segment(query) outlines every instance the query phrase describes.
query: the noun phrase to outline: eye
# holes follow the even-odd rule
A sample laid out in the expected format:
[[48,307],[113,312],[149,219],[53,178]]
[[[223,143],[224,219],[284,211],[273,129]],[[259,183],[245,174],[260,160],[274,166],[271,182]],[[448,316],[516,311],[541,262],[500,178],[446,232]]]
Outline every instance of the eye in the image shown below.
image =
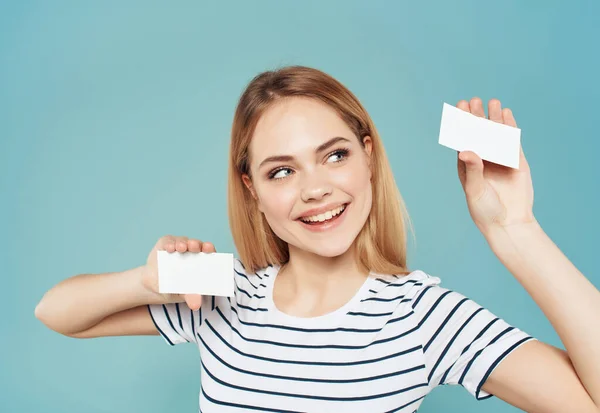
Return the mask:
[[334,160],[331,162],[339,162],[344,160],[347,158],[349,151],[348,149],[338,149],[330,154],[328,157],[328,162],[330,158]]
[[[293,174],[293,169],[288,167],[280,167],[270,171],[267,175],[268,180],[281,180],[286,178]],[[350,150],[346,148],[341,148],[330,153],[327,157],[327,163],[338,163],[346,160],[350,152]]]
[[[291,169],[283,167],[284,168],[280,168],[276,169],[269,173],[268,178],[270,179],[274,179],[276,180],[285,178],[291,174],[291,173]],[[288,172],[289,171],[289,175],[284,172]]]

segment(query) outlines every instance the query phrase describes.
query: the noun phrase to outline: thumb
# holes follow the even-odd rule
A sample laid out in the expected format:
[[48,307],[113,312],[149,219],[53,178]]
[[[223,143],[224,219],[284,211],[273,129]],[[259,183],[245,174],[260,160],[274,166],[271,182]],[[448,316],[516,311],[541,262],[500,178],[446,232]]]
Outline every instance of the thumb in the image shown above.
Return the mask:
[[184,294],[184,299],[186,303],[191,310],[198,310],[201,308],[202,302],[202,295],[198,294]]
[[[201,308],[202,302],[202,295],[198,294],[185,294],[184,297],[186,303],[191,310],[197,310]],[[202,242],[201,245],[201,251],[206,253],[217,252],[213,244],[209,242]]]
[[459,159],[465,163],[465,192],[468,197],[475,199],[479,198],[485,190],[485,182],[483,173],[484,169],[483,161],[478,155],[471,151],[464,151],[459,153]]

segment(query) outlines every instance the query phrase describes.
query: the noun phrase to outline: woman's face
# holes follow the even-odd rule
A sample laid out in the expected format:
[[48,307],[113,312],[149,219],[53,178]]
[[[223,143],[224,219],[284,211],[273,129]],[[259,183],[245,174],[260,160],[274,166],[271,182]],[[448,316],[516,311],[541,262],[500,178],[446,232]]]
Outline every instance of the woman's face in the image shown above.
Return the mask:
[[340,119],[335,111],[325,104],[315,100],[304,98],[292,98],[277,103],[268,110],[258,122],[250,147],[252,181],[246,176],[242,177],[246,186],[252,190],[259,207],[275,234],[292,247],[323,256],[330,257],[339,256],[347,251],[364,225],[372,205],[371,175],[369,164],[372,145],[371,137],[364,138],[364,148],[348,126]]

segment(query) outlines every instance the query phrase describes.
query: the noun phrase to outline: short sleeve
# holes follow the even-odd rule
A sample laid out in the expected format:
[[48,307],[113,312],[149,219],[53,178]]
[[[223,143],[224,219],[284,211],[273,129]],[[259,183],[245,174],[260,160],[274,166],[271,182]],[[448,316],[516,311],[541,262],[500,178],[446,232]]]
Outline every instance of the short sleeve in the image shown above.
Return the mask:
[[[230,297],[221,296],[203,295],[201,308],[197,310],[191,310],[185,302],[161,304],[148,304],[147,308],[156,328],[165,341],[172,346],[176,344],[193,342],[199,344],[198,336],[201,332],[201,327],[206,324],[208,318],[213,326],[221,320],[220,313],[228,314],[230,308],[231,308]],[[235,262],[237,265],[234,272],[235,285],[237,289],[234,292],[235,296],[239,298],[241,292],[251,298],[248,286],[257,287],[251,282],[244,269],[240,260],[236,259]],[[219,312],[214,311],[219,307]]]
[[168,344],[172,345],[189,342],[193,342],[197,343],[197,334],[201,321],[202,309],[196,310],[192,310],[184,303],[169,303],[167,304],[151,304],[147,305],[151,317],[156,327],[160,334]]
[[507,323],[473,301],[456,292],[435,285],[422,288],[413,301],[412,306],[418,321],[422,337],[428,383],[432,388],[439,385],[461,385],[478,400],[493,396],[482,390],[482,386],[493,371],[505,357],[521,345],[534,338]]

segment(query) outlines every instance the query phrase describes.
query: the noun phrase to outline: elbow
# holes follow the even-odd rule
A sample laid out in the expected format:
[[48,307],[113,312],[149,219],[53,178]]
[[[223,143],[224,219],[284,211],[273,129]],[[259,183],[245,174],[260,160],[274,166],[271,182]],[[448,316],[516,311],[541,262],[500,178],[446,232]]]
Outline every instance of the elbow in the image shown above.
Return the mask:
[[45,316],[44,303],[44,299],[42,298],[38,304],[36,306],[34,311],[34,315],[36,318],[37,319],[41,321],[45,324],[44,320]]
[[74,337],[71,333],[61,329],[52,321],[51,312],[48,308],[48,305],[45,301],[43,297],[42,299],[36,306],[34,310],[34,316],[40,321],[48,328],[53,331],[68,337]]
[[34,312],[35,317],[40,321],[47,327],[52,330],[58,332],[56,328],[52,325],[51,319],[48,315],[48,311],[45,304],[43,298],[36,306]]
[[48,321],[51,317],[52,310],[54,306],[54,300],[52,300],[53,297],[52,290],[48,290],[50,291],[45,292],[37,304],[34,310],[34,314],[36,318],[46,325],[48,325]]

